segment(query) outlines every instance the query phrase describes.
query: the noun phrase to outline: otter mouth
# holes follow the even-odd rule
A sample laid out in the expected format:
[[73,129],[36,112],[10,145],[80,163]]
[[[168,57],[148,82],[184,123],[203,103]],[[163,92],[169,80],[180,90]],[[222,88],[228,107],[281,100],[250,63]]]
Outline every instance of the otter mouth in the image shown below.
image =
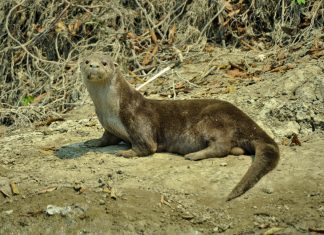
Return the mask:
[[105,77],[104,74],[97,71],[96,72],[92,71],[93,72],[89,72],[86,77],[87,80],[90,81],[99,81],[104,80]]
[[94,80],[101,80],[99,79],[97,74],[92,74],[94,73],[88,75],[87,79],[91,81]]

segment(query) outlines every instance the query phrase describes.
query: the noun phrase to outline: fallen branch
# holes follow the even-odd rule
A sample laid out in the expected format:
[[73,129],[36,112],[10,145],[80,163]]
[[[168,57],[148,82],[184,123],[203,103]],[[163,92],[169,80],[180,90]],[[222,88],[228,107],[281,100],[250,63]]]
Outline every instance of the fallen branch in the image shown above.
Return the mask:
[[148,84],[152,82],[167,72],[176,67],[180,65],[180,62],[178,62],[174,64],[165,68],[156,74],[148,80],[142,84],[137,87],[136,90],[139,90]]

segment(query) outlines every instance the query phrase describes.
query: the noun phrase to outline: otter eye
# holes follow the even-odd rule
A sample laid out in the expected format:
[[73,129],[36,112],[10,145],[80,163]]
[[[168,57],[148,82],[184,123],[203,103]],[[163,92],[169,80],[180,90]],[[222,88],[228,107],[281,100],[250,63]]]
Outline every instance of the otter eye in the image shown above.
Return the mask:
[[85,64],[89,64],[89,60],[87,60],[86,59]]
[[103,66],[106,66],[107,64],[108,63],[104,61],[102,62]]

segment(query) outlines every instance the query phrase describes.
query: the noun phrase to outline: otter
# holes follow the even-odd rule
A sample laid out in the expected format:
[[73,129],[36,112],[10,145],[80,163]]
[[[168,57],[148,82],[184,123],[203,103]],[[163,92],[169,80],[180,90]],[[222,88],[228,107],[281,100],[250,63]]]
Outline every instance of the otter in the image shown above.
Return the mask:
[[102,138],[89,140],[84,143],[87,147],[100,147],[117,144],[123,141],[131,145],[130,149],[118,152],[117,155],[125,157],[136,157],[147,156],[157,152],[168,152],[182,155],[189,160],[200,160],[210,158],[220,158],[231,154],[238,155],[242,154],[255,155],[253,162],[243,177],[230,193],[226,200],[229,201],[240,196],[255,185],[262,177],[275,168],[279,160],[279,149],[274,140],[270,137],[249,117],[237,107],[228,102],[216,99],[166,100],[155,100],[146,98],[126,81],[118,67],[110,57],[103,53],[93,53],[81,60],[80,65],[81,75],[94,104],[96,113],[104,131]]

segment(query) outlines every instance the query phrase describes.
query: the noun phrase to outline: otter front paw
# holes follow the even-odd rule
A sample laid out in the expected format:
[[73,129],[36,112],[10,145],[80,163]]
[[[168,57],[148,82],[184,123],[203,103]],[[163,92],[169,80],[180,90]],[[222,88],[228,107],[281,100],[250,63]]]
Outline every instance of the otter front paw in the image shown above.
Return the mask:
[[101,139],[90,139],[92,140],[85,141],[84,144],[86,147],[101,147],[103,146],[102,141]]
[[137,157],[137,154],[131,149],[127,150],[123,150],[116,153],[116,155],[121,157],[130,158]]

